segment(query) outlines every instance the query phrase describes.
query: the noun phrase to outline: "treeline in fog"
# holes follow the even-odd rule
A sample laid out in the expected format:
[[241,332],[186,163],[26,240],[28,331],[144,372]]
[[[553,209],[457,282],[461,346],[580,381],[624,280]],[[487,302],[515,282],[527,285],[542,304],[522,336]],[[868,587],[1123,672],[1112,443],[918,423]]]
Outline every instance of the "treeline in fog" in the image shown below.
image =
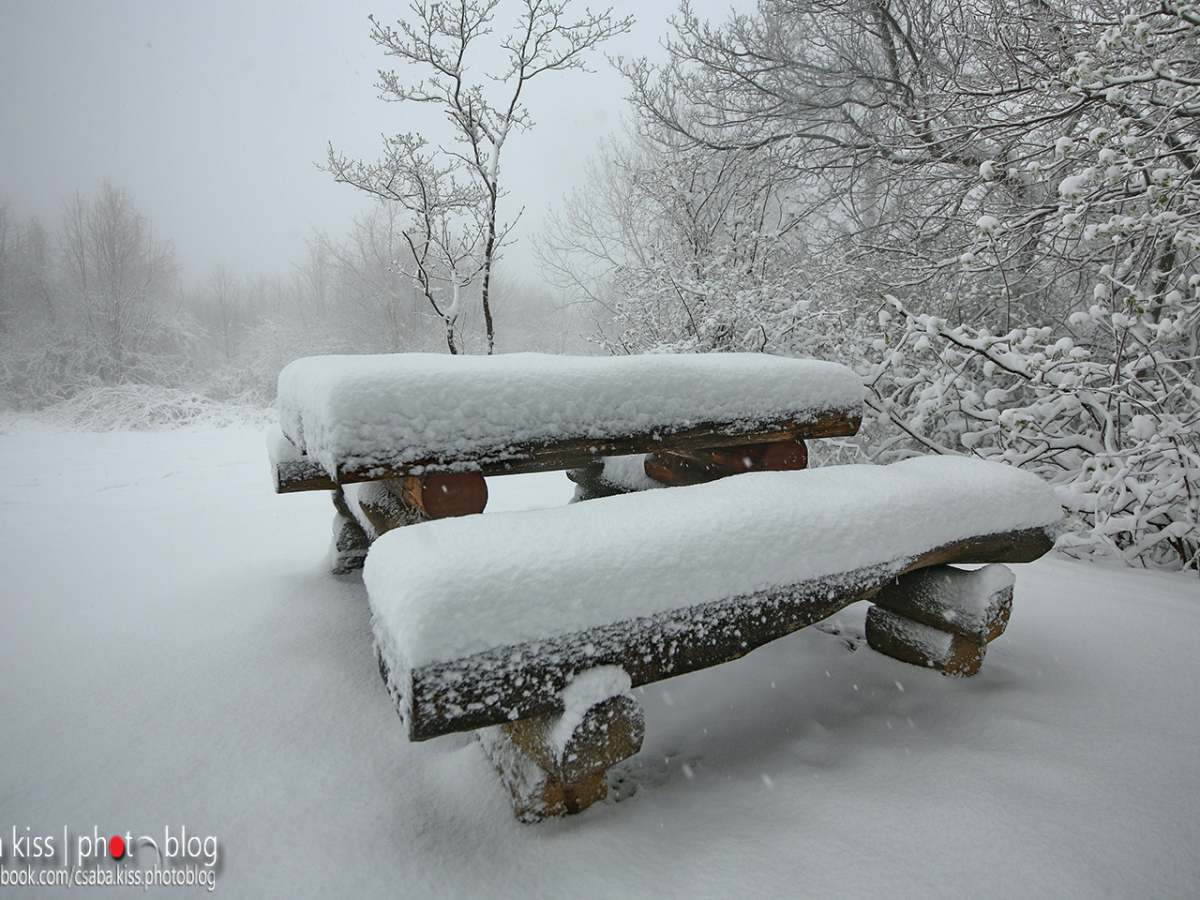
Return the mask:
[[[125,188],[106,182],[94,196],[77,193],[64,200],[59,222],[19,218],[11,204],[0,200],[0,390],[8,408],[37,409],[116,386],[153,385],[218,400],[239,400],[266,406],[273,398],[277,373],[290,359],[320,353],[373,353],[446,350],[446,327],[406,268],[410,251],[401,238],[396,206],[380,202],[355,222],[343,241],[317,234],[309,240],[306,260],[284,277],[236,272],[220,263],[186,286],[169,237],[156,232]],[[534,349],[560,353],[584,328],[555,307],[547,290],[508,282],[499,277],[503,328],[500,343],[505,350]],[[468,351],[480,343],[476,317],[468,307],[456,326]]]

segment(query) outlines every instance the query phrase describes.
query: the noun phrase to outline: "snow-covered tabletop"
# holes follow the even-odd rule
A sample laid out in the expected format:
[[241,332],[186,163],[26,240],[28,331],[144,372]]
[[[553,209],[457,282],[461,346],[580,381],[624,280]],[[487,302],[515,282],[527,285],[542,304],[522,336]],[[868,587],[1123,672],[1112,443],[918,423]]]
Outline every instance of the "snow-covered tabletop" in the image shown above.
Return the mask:
[[[598,499],[563,508],[448,519],[397,529],[381,536],[368,553],[364,574],[372,608],[376,643],[412,734],[413,692],[438,696],[443,715],[455,715],[455,687],[493,674],[498,684],[518,676],[540,654],[557,654],[562,667],[588,668],[590,652],[596,665],[620,661],[619,646],[646,623],[654,622],[662,655],[676,653],[670,634],[689,641],[703,640],[705,618],[716,621],[724,607],[741,605],[771,614],[763,599],[786,595],[819,605],[857,586],[883,584],[929,551],[976,537],[1039,529],[1057,522],[1062,513],[1053,491],[1033,474],[1000,464],[962,458],[917,458],[887,466],[841,466],[790,472],[752,472],[708,484]],[[993,551],[969,562],[1022,561]]]
[[435,462],[443,468],[469,468],[526,454],[530,448],[573,440],[603,442],[635,435],[667,435],[699,427],[735,434],[751,433],[773,423],[810,422],[832,412],[856,421],[860,417],[864,388],[850,369],[833,363],[750,354],[654,355],[615,357],[573,357],[524,353],[492,356],[456,356],[429,354],[309,357],[292,362],[279,375],[280,434],[271,443],[275,462],[305,460],[319,466],[335,481],[346,471],[409,467]]

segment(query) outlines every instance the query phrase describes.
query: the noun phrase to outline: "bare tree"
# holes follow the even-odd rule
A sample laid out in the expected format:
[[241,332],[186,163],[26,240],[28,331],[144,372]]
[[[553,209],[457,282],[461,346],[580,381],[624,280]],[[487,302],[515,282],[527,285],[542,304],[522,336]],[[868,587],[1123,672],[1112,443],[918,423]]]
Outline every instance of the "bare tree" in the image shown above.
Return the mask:
[[10,335],[13,320],[18,303],[17,294],[22,254],[21,242],[21,225],[13,211],[10,201],[2,201],[0,205],[0,338]]
[[[1057,262],[1040,228],[1057,210],[1057,196],[1022,167],[1060,137],[1074,133],[1099,110],[1092,99],[1058,87],[1060,75],[1092,38],[1094,24],[1105,15],[1119,19],[1130,3],[976,0],[765,0],[755,13],[734,16],[720,28],[707,25],[684,8],[664,67],[637,60],[624,64],[640,114],[697,146],[717,150],[771,150],[787,159],[788,189],[813,203],[809,233],[861,260],[887,261],[889,289],[943,297],[945,313],[1002,327],[1014,317],[1064,319],[1079,285]],[[1019,242],[1006,242],[1000,256],[965,285],[959,280],[958,257],[977,238],[976,221],[985,214],[1004,219],[1017,210],[1028,216]]]
[[573,301],[590,305],[600,326],[600,342],[616,352],[642,352],[667,345],[691,351],[780,349],[772,334],[777,328],[766,320],[783,314],[816,287],[798,226],[806,221],[801,207],[781,189],[790,177],[784,162],[769,148],[757,150],[702,148],[652,122],[643,123],[622,143],[607,144],[589,169],[588,182],[551,215],[536,248],[545,275]]
[[494,265],[510,226],[499,221],[501,156],[510,136],[533,126],[524,99],[527,83],[547,72],[586,69],[585,56],[598,45],[631,27],[632,17],[614,20],[610,10],[568,19],[569,0],[521,0],[512,28],[494,42],[506,59],[503,70],[483,73],[483,81],[472,81],[471,65],[482,43],[488,43],[501,0],[462,0],[440,3],[417,0],[410,5],[411,16],[393,28],[372,20],[372,39],[384,52],[424,71],[426,78],[413,84],[392,72],[381,72],[378,86],[385,100],[432,105],[442,110],[454,130],[454,144],[428,152],[425,140],[414,134],[401,134],[387,140],[384,158],[374,163],[351,161],[329,148],[328,167],[336,179],[384,199],[399,202],[414,214],[415,224],[404,233],[412,251],[416,277],[429,303],[445,323],[449,351],[458,352],[455,330],[467,289],[478,279],[488,354],[495,348],[491,287]]
[[72,316],[73,331],[86,358],[84,366],[105,382],[119,382],[133,375],[143,351],[147,351],[167,323],[165,305],[174,287],[176,268],[172,246],[156,239],[148,221],[136,210],[128,192],[105,181],[98,198],[89,202],[78,194],[65,204],[63,223],[60,233],[61,268],[66,286],[65,298]]
[[395,203],[380,201],[366,214],[355,219],[351,232],[343,242],[328,242],[337,266],[341,309],[348,332],[352,332],[354,345],[375,352],[400,352],[429,346],[440,338],[440,332],[429,327],[431,317],[425,311],[425,299],[417,283],[405,273],[413,271],[412,247],[402,226],[408,212]]
[[216,263],[212,268],[205,286],[224,356],[227,361],[232,359],[234,334],[240,323],[245,306],[242,288],[225,263]]
[[[1199,473],[1200,219],[1200,8],[1191,2],[1039,0],[1013,3],[977,0],[763,0],[758,9],[714,29],[684,10],[666,67],[627,63],[641,116],[704,154],[776,152],[784,159],[779,192],[796,192],[818,204],[809,235],[826,258],[845,261],[848,280],[877,307],[855,321],[854,357],[870,389],[866,427],[888,431],[874,452],[884,459],[915,452],[970,453],[1030,468],[1058,485],[1072,533],[1063,544],[1141,564],[1200,566]],[[772,313],[776,335],[787,324]]]

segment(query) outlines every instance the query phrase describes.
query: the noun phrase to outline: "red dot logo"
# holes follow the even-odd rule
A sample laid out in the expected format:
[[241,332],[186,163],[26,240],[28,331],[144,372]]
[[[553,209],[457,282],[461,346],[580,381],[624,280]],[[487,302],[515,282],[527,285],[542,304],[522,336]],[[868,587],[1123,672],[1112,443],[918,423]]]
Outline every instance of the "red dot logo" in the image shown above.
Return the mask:
[[111,856],[116,860],[120,860],[125,854],[125,843],[119,835],[115,835],[110,838],[108,846]]

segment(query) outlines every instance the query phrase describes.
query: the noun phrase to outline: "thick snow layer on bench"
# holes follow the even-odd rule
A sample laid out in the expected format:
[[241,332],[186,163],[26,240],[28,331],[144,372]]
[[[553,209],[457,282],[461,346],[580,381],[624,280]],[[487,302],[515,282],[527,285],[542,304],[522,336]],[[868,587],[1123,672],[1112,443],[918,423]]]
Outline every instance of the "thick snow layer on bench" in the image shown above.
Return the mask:
[[791,472],[747,473],[708,484],[597,499],[563,508],[440,520],[390,531],[372,546],[363,571],[373,610],[375,636],[386,663],[395,672],[723,599],[728,599],[903,559],[969,537],[1049,525],[1059,519],[1062,512],[1052,490],[1032,474],[997,463],[958,458],[917,458],[887,466],[842,466]]
[[333,473],[339,464],[351,467],[408,463],[435,458],[478,460],[502,455],[509,446],[533,442],[611,437],[662,430],[677,430],[700,424],[766,420],[836,410],[858,413],[864,389],[851,370],[833,363],[749,354],[665,355],[614,357],[569,357],[525,353],[485,357],[420,354],[312,357],[293,361],[280,374],[278,399],[282,431],[300,451]]

